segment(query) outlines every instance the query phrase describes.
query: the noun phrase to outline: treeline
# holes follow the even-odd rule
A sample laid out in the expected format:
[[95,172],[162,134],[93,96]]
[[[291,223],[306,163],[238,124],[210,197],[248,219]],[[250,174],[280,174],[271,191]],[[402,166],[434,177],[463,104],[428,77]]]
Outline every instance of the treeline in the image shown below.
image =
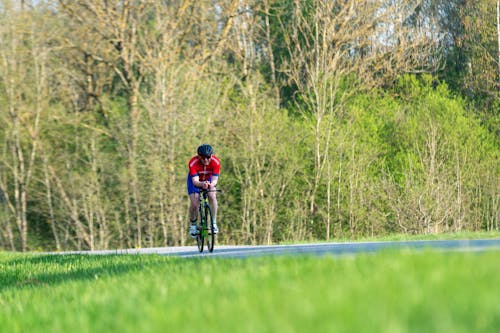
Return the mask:
[[222,161],[219,203],[220,243],[265,244],[278,241],[345,238],[394,233],[433,233],[464,230],[498,230],[500,217],[499,137],[499,68],[496,41],[495,1],[393,0],[236,0],[92,1],[88,0],[30,1],[0,0],[0,248],[18,251],[122,248],[188,244],[186,187],[187,163],[200,143],[211,143]]

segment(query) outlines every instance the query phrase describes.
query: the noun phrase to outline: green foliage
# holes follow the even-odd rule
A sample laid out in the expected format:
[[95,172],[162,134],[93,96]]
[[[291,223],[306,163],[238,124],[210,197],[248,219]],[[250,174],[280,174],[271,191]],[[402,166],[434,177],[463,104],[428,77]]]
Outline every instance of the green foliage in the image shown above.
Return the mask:
[[[467,111],[463,100],[452,97],[446,85],[442,83],[433,88],[432,77],[423,77],[422,82],[413,77],[406,77],[401,80],[396,92],[399,93],[405,103],[403,110],[397,121],[399,129],[396,133],[397,151],[392,169],[396,181],[402,188],[407,200],[413,201],[414,210],[410,215],[416,217],[420,221],[425,220],[429,223],[445,224],[445,228],[459,225],[464,218],[471,224],[482,214],[475,207],[479,188],[483,189],[487,201],[492,200],[493,193],[485,189],[489,186],[484,181],[498,183],[498,175],[493,163],[498,157],[499,152],[490,133],[483,127],[475,116]],[[452,208],[446,209],[447,204]]]
[[[461,157],[478,162],[485,157],[490,162],[498,152],[495,148],[493,138],[472,113],[468,112],[464,101],[451,95],[446,84],[439,84],[436,88],[432,87],[431,77],[424,77],[424,81],[420,82],[414,77],[406,77],[401,80],[401,84],[396,92],[402,97],[405,103],[404,112],[400,121],[403,131],[398,138],[403,147],[416,153],[425,142],[429,143],[429,129],[435,127],[438,148],[443,151],[442,158],[447,158],[451,164],[455,158],[452,153],[463,150],[466,155]],[[480,165],[473,163],[478,167]]]
[[[435,84],[431,76],[406,76],[401,79],[392,93],[374,90],[370,93],[358,93],[346,101],[344,114],[328,121],[333,123],[328,177],[321,182],[318,195],[321,213],[315,237],[324,237],[323,222],[328,216],[333,220],[332,232],[338,237],[347,232],[351,236],[389,233],[396,231],[412,233],[427,233],[483,227],[488,228],[495,224],[498,208],[493,187],[499,187],[498,167],[494,161],[498,160],[499,152],[493,136],[481,124],[473,112],[468,111],[463,100],[452,95],[445,84]],[[490,212],[485,214],[484,207]]]

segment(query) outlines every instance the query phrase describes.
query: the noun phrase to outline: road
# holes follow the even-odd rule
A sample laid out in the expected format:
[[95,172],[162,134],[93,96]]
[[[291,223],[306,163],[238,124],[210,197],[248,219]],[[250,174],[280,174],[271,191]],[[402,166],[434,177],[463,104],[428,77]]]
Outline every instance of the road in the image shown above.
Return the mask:
[[409,249],[420,250],[428,248],[438,249],[444,251],[472,251],[495,250],[500,251],[500,239],[479,239],[475,240],[437,240],[403,241],[369,242],[341,243],[323,243],[288,245],[258,246],[216,246],[213,253],[209,253],[206,249],[203,253],[199,253],[196,246],[150,248],[138,249],[113,250],[97,251],[76,251],[60,253],[61,254],[156,254],[183,257],[205,257],[228,258],[243,258],[268,255],[353,255],[359,253],[368,253],[388,249]]

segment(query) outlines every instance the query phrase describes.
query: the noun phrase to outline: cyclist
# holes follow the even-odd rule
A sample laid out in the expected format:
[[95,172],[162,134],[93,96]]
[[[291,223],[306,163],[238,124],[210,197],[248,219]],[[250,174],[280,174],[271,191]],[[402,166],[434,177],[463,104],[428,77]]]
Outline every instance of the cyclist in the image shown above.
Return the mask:
[[217,211],[217,201],[215,188],[216,188],[220,170],[220,161],[213,153],[213,148],[208,144],[202,144],[197,149],[197,155],[191,158],[188,165],[189,169],[189,173],[187,179],[187,188],[190,201],[190,207],[189,212],[191,225],[190,223],[189,233],[191,237],[195,238],[198,232],[197,225],[196,227],[198,213],[200,188],[212,190],[208,194],[209,202],[212,210],[214,226],[214,233],[218,233],[218,228],[216,223]]

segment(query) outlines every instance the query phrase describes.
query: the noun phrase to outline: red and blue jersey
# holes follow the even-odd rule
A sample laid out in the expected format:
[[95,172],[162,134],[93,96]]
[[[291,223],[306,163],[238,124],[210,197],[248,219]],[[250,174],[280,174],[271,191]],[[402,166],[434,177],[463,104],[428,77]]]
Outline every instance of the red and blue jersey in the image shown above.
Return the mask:
[[210,161],[208,165],[204,165],[197,155],[190,159],[188,166],[189,170],[189,177],[199,176],[199,181],[206,181],[210,180],[212,176],[219,176],[220,170],[220,160],[214,155],[212,155]]

